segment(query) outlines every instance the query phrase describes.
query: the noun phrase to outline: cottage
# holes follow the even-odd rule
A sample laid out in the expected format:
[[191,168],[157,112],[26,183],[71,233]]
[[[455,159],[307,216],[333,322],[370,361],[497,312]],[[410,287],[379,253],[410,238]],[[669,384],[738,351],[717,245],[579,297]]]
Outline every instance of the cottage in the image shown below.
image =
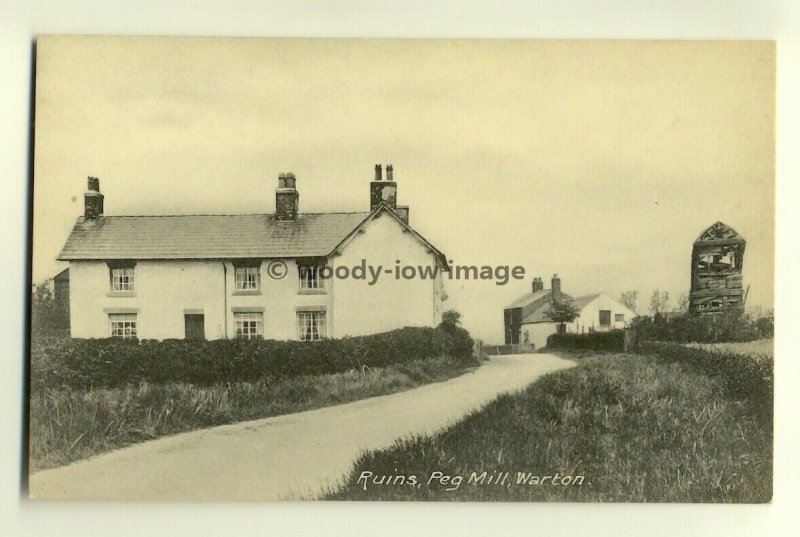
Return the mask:
[[504,309],[505,344],[530,344],[537,348],[545,346],[548,336],[557,332],[560,324],[550,319],[547,313],[554,301],[571,300],[580,314],[573,322],[565,324],[565,331],[571,333],[582,333],[623,328],[635,317],[635,313],[625,306],[602,292],[575,298],[561,291],[561,280],[556,273],[551,279],[551,289],[545,289],[542,277],[535,277],[532,283],[532,292],[518,299]]
[[[300,213],[296,178],[292,173],[279,175],[274,214],[145,216],[113,216],[104,214],[104,198],[97,178],[89,177],[83,216],[79,217],[58,259],[69,262],[69,302],[71,334],[74,338],[135,337],[144,339],[187,338],[221,339],[231,337],[310,340],[375,333],[405,326],[432,326],[440,321],[444,291],[441,270],[447,270],[446,257],[409,225],[409,207],[397,206],[397,187],[390,164],[385,181],[379,164],[370,187],[370,211],[358,212]],[[386,277],[372,285],[362,279],[329,277],[340,267],[395,265],[396,260],[415,266],[437,268],[434,278],[409,280]]]

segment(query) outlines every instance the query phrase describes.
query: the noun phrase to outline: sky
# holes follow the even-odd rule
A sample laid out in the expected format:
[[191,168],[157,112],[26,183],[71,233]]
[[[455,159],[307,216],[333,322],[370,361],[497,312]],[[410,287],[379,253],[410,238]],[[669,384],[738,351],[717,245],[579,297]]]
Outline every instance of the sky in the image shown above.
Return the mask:
[[33,281],[40,282],[66,267],[55,260],[82,208],[87,176],[99,176],[107,215],[272,213],[278,173],[292,171],[297,177],[301,212],[366,211],[375,163],[393,163],[399,203],[410,206],[411,225],[458,265],[523,265],[527,277],[499,286],[491,281],[448,281],[445,307],[460,310],[466,329],[489,342],[503,341],[502,307],[530,291],[532,277],[560,274],[563,291],[575,296],[604,291],[614,298],[627,289],[639,291],[638,312],[647,313],[649,295],[657,289],[671,293],[673,305],[689,288],[691,244],[706,227],[721,219],[748,240],[743,271],[749,306],[773,307],[774,259],[775,49],[769,42],[613,41],[514,41],[45,37],[37,43],[35,132]]

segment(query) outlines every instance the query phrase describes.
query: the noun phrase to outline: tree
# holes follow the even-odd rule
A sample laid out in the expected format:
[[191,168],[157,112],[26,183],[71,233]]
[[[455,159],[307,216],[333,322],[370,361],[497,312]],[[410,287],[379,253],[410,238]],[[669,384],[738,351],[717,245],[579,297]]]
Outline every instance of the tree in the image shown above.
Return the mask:
[[562,299],[560,300],[554,300],[546,311],[545,314],[548,318],[555,322],[559,323],[558,333],[565,333],[565,324],[573,321],[578,317],[580,313],[578,309],[570,299]]
[[622,293],[620,297],[620,302],[633,312],[636,312],[636,304],[638,297],[638,291],[634,290],[630,290]]
[[461,323],[461,314],[457,311],[452,309],[444,312],[443,311],[441,324],[448,326],[459,326]]
[[689,308],[689,298],[687,294],[682,294],[679,298],[676,306],[675,311],[680,312],[688,312]]
[[650,311],[654,316],[666,310],[668,306],[669,300],[669,293],[666,291],[660,291],[657,289],[653,291],[653,292],[650,298]]
[[34,335],[39,336],[48,336],[57,334],[60,327],[64,326],[63,314],[59,311],[52,291],[47,283],[43,283],[33,286],[31,297],[31,330]]

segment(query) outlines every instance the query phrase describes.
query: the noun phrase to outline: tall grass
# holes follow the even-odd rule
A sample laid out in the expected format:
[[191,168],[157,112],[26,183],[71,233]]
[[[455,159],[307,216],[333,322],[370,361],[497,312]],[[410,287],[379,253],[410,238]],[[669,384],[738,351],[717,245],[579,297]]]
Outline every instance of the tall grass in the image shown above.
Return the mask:
[[30,465],[32,471],[58,466],[132,444],[176,433],[218,425],[302,411],[405,390],[422,384],[444,380],[460,374],[466,368],[463,360],[442,357],[344,373],[267,379],[251,382],[220,383],[204,387],[183,383],[152,384],[144,382],[122,388],[81,389],[49,388],[34,390],[30,400]]
[[685,345],[688,347],[698,348],[709,351],[719,351],[723,352],[750,356],[757,359],[774,358],[774,342],[771,338],[744,342],[710,343],[689,343]]
[[[772,454],[772,408],[745,404],[717,377],[706,375],[693,364],[651,356],[618,354],[587,357],[578,367],[548,375],[521,393],[503,396],[450,428],[432,437],[402,439],[389,449],[363,454],[339,489],[330,493],[326,499],[371,500],[573,501],[632,502],[766,502],[771,498]],[[470,477],[485,472],[499,474],[510,471],[510,482],[499,485],[470,482]],[[391,484],[360,481],[364,473],[393,476]],[[429,480],[438,473],[462,478],[458,488],[442,484],[440,479]],[[518,472],[536,477],[537,484],[517,484]],[[576,483],[581,475],[583,484],[553,484],[556,473]],[[408,486],[412,474],[419,485]]]

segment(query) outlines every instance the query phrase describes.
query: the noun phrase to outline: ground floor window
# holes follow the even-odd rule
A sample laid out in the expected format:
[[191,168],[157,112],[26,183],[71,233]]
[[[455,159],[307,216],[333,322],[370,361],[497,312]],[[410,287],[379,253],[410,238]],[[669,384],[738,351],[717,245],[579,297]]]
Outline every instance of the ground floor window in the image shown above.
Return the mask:
[[111,337],[116,337],[126,339],[137,338],[137,315],[128,313],[129,314],[109,314]]
[[624,322],[624,314],[615,314],[615,322]]
[[599,323],[601,327],[610,326],[611,322],[611,310],[599,310]]
[[298,312],[298,339],[301,341],[310,341],[319,340],[326,337],[326,313],[318,310],[313,312]]
[[263,313],[259,312],[250,312],[246,313],[234,313],[235,329],[236,338],[254,339],[255,338],[263,338]]

